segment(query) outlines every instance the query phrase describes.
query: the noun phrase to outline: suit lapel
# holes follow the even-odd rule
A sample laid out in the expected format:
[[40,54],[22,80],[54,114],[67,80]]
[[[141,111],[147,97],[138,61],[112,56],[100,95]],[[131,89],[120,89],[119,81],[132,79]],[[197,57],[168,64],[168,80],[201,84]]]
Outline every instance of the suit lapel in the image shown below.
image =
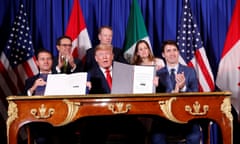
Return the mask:
[[97,71],[98,70],[97,74],[99,75],[97,76],[101,78],[102,86],[105,92],[106,90],[106,93],[110,93],[110,89],[107,83],[105,76],[99,67],[98,67]]

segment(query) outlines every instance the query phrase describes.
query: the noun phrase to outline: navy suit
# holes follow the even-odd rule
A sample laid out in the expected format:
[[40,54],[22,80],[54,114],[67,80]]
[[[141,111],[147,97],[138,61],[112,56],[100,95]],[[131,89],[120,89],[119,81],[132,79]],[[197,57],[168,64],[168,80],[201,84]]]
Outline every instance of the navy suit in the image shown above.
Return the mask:
[[[187,142],[185,143],[188,144],[200,144],[201,134],[199,125],[193,122],[191,122],[187,124],[179,124],[160,118],[157,119],[154,119],[152,126],[153,135],[152,136],[152,144],[166,144],[166,136],[170,135],[171,136],[178,136],[185,137]],[[179,65],[177,72],[178,73],[184,72],[185,78],[186,89],[185,92],[197,92],[198,90],[198,82],[196,74],[193,68],[187,67],[180,64]],[[170,75],[166,66],[158,71],[157,72],[157,76],[159,76],[159,85],[156,90],[158,92],[167,92],[169,93],[174,89],[172,83],[170,79]]]
[[[25,82],[24,95],[27,95],[27,91],[32,87],[34,83],[38,78],[42,78],[46,81],[47,77],[43,78],[41,75],[40,73],[38,74],[33,76],[27,79]],[[46,86],[40,86],[37,88],[41,87],[41,88],[43,91],[44,93],[45,87]],[[31,94],[34,95],[35,95],[35,93]]]
[[28,78],[25,82],[24,95],[27,95],[27,91],[31,88],[36,80],[37,79],[39,78],[39,74],[36,74],[38,75],[34,75],[33,77]]
[[[196,73],[193,68],[192,68],[179,64],[179,66],[177,72],[178,73],[184,72],[185,77],[186,91],[184,92],[197,92],[198,90],[198,80],[196,74]],[[174,89],[171,82],[169,73],[167,67],[165,67],[156,72],[158,77],[159,75],[159,86],[158,86],[156,91],[159,92],[170,92]]]
[[[98,65],[97,64],[97,63],[95,59],[95,48],[91,48],[87,50],[86,55],[86,59],[84,67],[84,71],[88,71],[92,68]],[[114,47],[113,46],[114,61],[123,62],[121,63],[126,63],[128,62],[124,59],[123,55],[123,53],[122,49]]]
[[[78,72],[82,72],[83,70],[83,65],[81,61],[82,60],[80,60],[76,58],[74,58],[74,62],[76,65],[76,67],[74,71],[72,73],[71,70],[72,68],[71,67],[68,63],[67,68],[66,74],[67,73],[68,74]],[[54,57],[53,61],[52,72],[55,73],[59,73],[56,71],[56,67],[58,63],[58,56]],[[61,73],[65,73],[63,71],[63,66],[61,69]]]
[[92,94],[99,94],[110,93],[111,91],[106,80],[105,76],[101,70],[98,66],[95,66],[95,67],[91,69],[88,73],[90,77],[90,82],[91,80],[92,87],[89,93]]

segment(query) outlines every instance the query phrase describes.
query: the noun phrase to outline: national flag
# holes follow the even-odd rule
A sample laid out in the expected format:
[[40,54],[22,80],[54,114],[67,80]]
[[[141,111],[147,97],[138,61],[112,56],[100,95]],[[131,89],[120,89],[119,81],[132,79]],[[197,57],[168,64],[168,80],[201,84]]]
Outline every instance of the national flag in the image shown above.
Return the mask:
[[151,47],[150,40],[147,32],[142,14],[139,6],[137,2],[137,0],[133,0],[132,3],[130,13],[128,20],[128,24],[127,25],[125,41],[124,48],[124,56],[127,61],[130,62],[134,52],[137,41],[138,41],[142,39],[147,41],[148,42],[150,47]]
[[180,59],[180,63],[187,65],[194,68],[197,74],[199,82],[199,90],[204,92],[209,91],[213,91],[215,86],[214,85],[214,80],[212,72],[203,44],[196,22],[195,18],[193,17],[190,5],[189,0],[184,0],[183,10],[182,12],[181,19],[178,30],[177,42],[180,50],[180,55],[181,55]]
[[[38,69],[35,62],[36,60],[34,54],[34,49],[33,49],[31,33],[28,21],[28,17],[23,5],[24,4],[20,4],[19,10],[17,14],[10,32],[10,35],[6,46],[3,50],[0,57],[0,94],[1,92],[0,100],[4,105],[0,104],[2,106],[3,106],[7,107],[6,98],[7,96],[14,95],[22,94],[23,90],[24,90],[25,80],[30,77],[38,73]],[[0,111],[4,113],[4,109],[1,108]]]
[[74,0],[74,1],[71,13],[66,31],[66,35],[71,37],[73,41],[72,44],[72,54],[74,57],[75,58],[83,59],[85,56],[87,49],[91,48],[91,42],[88,33],[85,23],[84,19],[80,5],[79,0]]
[[232,103],[237,111],[239,112],[240,110],[240,0],[237,0],[230,24],[226,38],[221,58],[219,65],[216,81],[216,85],[222,90],[225,90],[233,92],[232,93],[231,100],[232,98]]

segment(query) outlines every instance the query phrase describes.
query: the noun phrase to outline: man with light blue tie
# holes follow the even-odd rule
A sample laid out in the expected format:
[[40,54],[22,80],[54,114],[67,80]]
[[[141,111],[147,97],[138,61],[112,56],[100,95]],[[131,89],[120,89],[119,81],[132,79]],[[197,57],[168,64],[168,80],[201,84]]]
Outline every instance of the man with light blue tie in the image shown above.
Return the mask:
[[[166,66],[163,68],[157,71],[157,76],[159,79],[156,85],[157,85],[156,91],[159,92],[175,93],[180,92],[198,92],[198,80],[194,69],[183,65],[179,63],[179,50],[178,46],[176,42],[171,40],[163,42],[162,51],[162,55],[166,62]],[[191,122],[187,124],[180,124],[174,123],[164,119],[154,120],[152,127],[153,134],[152,135],[152,144],[167,144],[167,136],[181,136],[186,140],[186,144],[200,144],[201,137],[200,126],[197,124]]]

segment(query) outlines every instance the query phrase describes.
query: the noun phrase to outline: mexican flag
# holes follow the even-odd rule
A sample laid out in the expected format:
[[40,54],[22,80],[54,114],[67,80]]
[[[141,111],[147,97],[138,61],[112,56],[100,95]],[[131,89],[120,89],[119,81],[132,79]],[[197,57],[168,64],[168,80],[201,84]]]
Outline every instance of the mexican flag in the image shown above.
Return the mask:
[[149,44],[151,46],[149,37],[147,32],[142,14],[139,6],[137,2],[137,0],[133,0],[131,7],[130,14],[128,21],[126,32],[124,48],[124,56],[127,61],[130,62],[134,52],[135,48],[136,42],[142,39],[146,40]]

